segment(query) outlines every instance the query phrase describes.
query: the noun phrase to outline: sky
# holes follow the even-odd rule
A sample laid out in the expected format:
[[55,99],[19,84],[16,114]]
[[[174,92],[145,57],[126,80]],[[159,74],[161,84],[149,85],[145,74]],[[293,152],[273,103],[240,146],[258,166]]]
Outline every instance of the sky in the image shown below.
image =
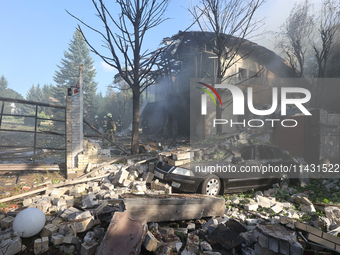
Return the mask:
[[[13,0],[9,1],[2,1],[0,12],[0,76],[4,75],[8,82],[10,88],[25,96],[29,88],[33,85],[55,84],[53,77],[64,56],[64,51],[68,51],[68,47],[77,26],[79,22],[68,14],[66,10],[90,25],[100,29],[101,25],[95,14],[95,10],[91,0]],[[184,30],[192,24],[192,18],[187,9],[190,5],[198,3],[200,0],[172,0],[164,16],[170,18],[153,29],[147,34],[143,45],[145,49],[153,50],[157,48],[163,38],[172,36],[180,30]],[[278,31],[278,27],[283,23],[288,16],[296,1],[300,2],[303,0],[267,0],[254,16],[258,19],[266,18],[263,28],[268,32],[273,31]],[[108,85],[112,83],[116,70],[104,63],[101,58],[91,52],[92,57],[97,73],[95,80],[98,84],[97,92],[101,91],[104,96]],[[273,41],[270,33],[266,33],[254,42],[273,50]],[[84,28],[85,34],[93,45],[100,45],[101,37]],[[117,4],[111,0],[108,5],[114,17],[118,15]],[[320,0],[313,0],[314,4],[319,5]],[[191,30],[199,30],[197,26],[193,26]]]

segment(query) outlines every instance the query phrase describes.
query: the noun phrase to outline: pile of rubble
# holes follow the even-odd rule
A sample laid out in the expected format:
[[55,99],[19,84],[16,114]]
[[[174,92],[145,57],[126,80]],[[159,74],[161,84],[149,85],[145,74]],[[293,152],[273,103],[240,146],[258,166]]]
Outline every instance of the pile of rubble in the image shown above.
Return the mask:
[[211,145],[199,144],[195,144],[191,147],[183,146],[170,151],[165,151],[158,153],[158,159],[172,166],[176,166],[183,165],[188,163],[192,160],[197,161],[203,161],[211,159],[220,159],[229,153],[232,147],[238,147],[243,144],[247,144],[249,137],[246,133],[243,132],[232,135],[229,135],[223,139],[219,137],[219,140],[215,142]]
[[[127,166],[123,164],[114,164],[106,166],[89,174],[90,178],[78,181],[83,183],[69,185],[73,182],[68,180],[62,183],[48,186],[43,195],[33,196],[23,199],[21,210],[27,208],[37,208],[44,212],[46,216],[46,224],[39,234],[39,238],[35,239],[33,250],[28,251],[36,254],[40,254],[45,252],[53,247],[57,247],[66,254],[70,254],[76,251],[81,254],[94,254],[98,245],[98,240],[102,239],[105,233],[105,229],[101,227],[105,221],[100,221],[100,216],[94,209],[105,201],[115,199],[119,199],[122,194],[126,193],[143,194],[147,193],[158,194],[171,194],[172,190],[170,186],[159,183],[157,181],[153,182],[153,163],[136,164],[135,160],[143,162],[148,162],[151,158],[139,157],[132,160],[127,159]],[[0,232],[0,253],[5,254],[15,254],[25,249],[20,236],[12,230],[14,218],[20,211],[14,211],[14,207],[7,212],[7,216],[0,214],[0,226],[4,231]],[[106,206],[100,214],[107,216],[105,225],[109,223],[113,213],[123,209],[118,207]],[[80,238],[77,236],[82,233],[86,233],[86,237]],[[153,190],[147,189],[147,185],[153,187]],[[97,167],[96,163],[92,167]]]
[[[196,217],[179,220],[184,214],[184,209],[171,211],[163,215],[169,215],[168,220],[147,220],[130,215],[124,204],[130,194],[142,196],[162,194],[171,197],[172,191],[171,186],[154,181],[154,167],[153,158],[141,157],[127,160],[127,164],[93,165],[97,170],[88,172],[85,178],[48,186],[42,195],[33,196],[23,199],[23,208],[37,208],[45,213],[46,222],[40,233],[33,237],[31,244],[12,229],[16,215],[21,211],[10,211],[6,215],[0,215],[0,253],[8,255],[20,253],[40,254],[54,250],[70,254],[90,255],[95,254],[120,254],[123,248],[130,252],[146,254],[205,254],[217,255],[222,254],[301,254],[305,248],[334,250],[340,252],[340,238],[336,237],[340,230],[340,208],[333,206],[322,208],[312,203],[309,198],[313,191],[299,192],[295,189],[286,185],[275,184],[271,189],[244,194],[231,195],[222,199],[216,199],[217,203],[222,202],[222,212],[218,211],[210,204],[202,211],[202,204],[196,207],[186,202],[181,208],[188,208],[195,213]],[[184,147],[168,154],[160,153],[158,157],[171,163],[196,157],[211,156],[220,143],[207,148],[194,150]],[[325,186],[330,192],[338,189],[338,180],[324,181]],[[206,218],[205,212],[209,210],[219,212],[212,217]],[[105,253],[113,244],[118,245],[116,250]],[[321,209],[325,211],[323,215],[315,213]],[[238,142],[244,139],[231,138]],[[229,146],[227,141],[224,146]],[[162,211],[157,207],[158,212]]]

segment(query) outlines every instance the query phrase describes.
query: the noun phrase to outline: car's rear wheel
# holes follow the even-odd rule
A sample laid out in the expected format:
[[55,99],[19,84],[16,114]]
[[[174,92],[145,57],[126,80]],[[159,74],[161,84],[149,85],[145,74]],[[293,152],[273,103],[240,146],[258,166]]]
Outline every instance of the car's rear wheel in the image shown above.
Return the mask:
[[209,195],[216,196],[220,193],[221,187],[221,182],[219,178],[215,175],[211,175],[203,181],[200,187],[200,193]]

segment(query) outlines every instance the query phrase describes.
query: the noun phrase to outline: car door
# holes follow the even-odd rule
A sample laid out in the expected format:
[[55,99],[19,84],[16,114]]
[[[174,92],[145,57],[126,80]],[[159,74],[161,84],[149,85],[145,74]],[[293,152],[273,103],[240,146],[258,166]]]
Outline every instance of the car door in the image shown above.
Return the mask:
[[[251,173],[247,174],[242,174],[242,177],[238,178],[228,179],[227,188],[231,190],[246,190],[253,189],[257,188],[259,184],[258,182],[259,178],[254,174]],[[242,158],[244,161],[238,163],[236,167],[237,167],[238,172],[241,168],[241,167],[254,166],[258,165],[258,161],[256,159],[256,147],[253,145],[251,145],[241,149],[240,154]]]
[[258,144],[256,147],[257,151],[257,155],[258,161],[262,166],[266,167],[267,171],[263,173],[261,177],[258,181],[260,186],[269,186],[276,182],[279,173],[274,172],[273,169],[274,169],[281,164],[282,160],[281,158],[277,158],[278,154],[275,153],[274,148],[274,147],[266,145]]

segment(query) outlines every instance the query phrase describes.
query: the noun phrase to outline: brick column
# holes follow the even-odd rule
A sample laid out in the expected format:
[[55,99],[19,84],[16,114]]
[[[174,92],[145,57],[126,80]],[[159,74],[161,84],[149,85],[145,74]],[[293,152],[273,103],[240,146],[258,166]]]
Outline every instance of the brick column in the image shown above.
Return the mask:
[[67,158],[66,162],[67,172],[67,178],[73,178],[77,176],[78,164],[78,159],[77,155],[84,150],[83,121],[83,65],[80,65],[80,69],[79,82],[75,87],[68,88],[68,91],[66,99],[66,137],[67,135],[66,144],[66,148]]

